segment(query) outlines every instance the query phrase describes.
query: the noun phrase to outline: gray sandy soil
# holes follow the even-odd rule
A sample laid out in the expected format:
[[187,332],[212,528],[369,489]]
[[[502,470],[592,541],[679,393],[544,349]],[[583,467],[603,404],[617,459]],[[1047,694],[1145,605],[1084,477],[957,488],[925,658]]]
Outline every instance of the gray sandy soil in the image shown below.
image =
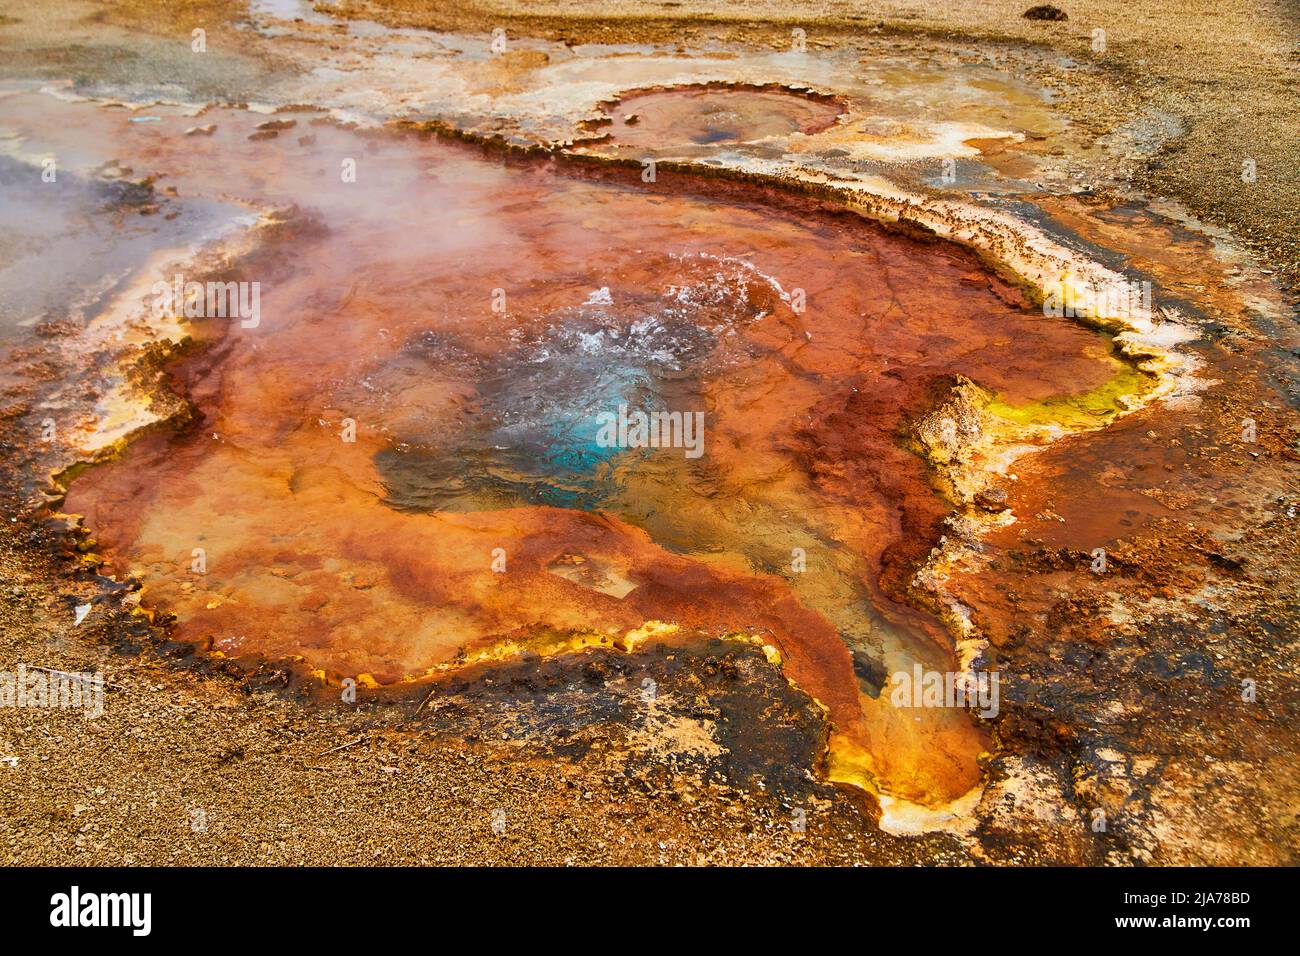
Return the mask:
[[[708,691],[684,699],[683,712],[635,740],[618,721],[575,721],[551,741],[529,714],[566,694],[587,702],[606,677],[617,683],[619,660],[585,659],[559,664],[548,686],[531,695],[509,689],[509,673],[463,683],[424,707],[419,733],[407,728],[424,692],[385,710],[298,699],[272,670],[252,679],[132,648],[126,635],[145,633],[122,613],[99,607],[74,628],[71,593],[50,593],[50,567],[8,529],[0,530],[0,555],[5,579],[0,624],[0,660],[79,673],[102,672],[109,684],[102,717],[87,719],[74,709],[0,709],[0,758],[17,758],[0,768],[5,797],[0,823],[3,862],[22,865],[291,865],[378,864],[537,865],[816,864],[960,862],[968,857],[950,838],[900,839],[881,835],[870,823],[866,804],[809,781],[796,765],[766,769],[776,792],[767,793],[742,777],[743,761],[696,760],[690,736],[702,712],[725,720],[729,704],[711,706]],[[732,677],[733,693],[767,708],[783,682],[763,664],[741,662],[755,673]],[[787,710],[754,733],[779,735],[797,715]]]

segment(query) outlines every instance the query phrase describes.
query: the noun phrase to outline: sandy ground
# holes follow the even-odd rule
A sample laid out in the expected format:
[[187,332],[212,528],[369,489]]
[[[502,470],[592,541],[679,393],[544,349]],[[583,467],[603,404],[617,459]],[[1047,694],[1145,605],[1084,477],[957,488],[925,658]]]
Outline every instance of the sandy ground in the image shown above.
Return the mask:
[[[665,776],[672,754],[651,749],[625,761],[629,741],[613,739],[618,729],[596,723],[589,734],[566,727],[563,753],[539,753],[537,728],[514,725],[527,706],[514,691],[505,699],[473,700],[493,684],[475,681],[425,707],[425,716],[446,709],[455,733],[408,733],[402,727],[423,695],[378,712],[296,699],[273,672],[253,680],[132,647],[123,635],[144,632],[122,614],[98,609],[75,629],[67,595],[49,594],[48,569],[6,528],[0,534],[5,581],[0,624],[0,658],[78,673],[102,672],[110,685],[103,715],[89,721],[76,711],[7,708],[0,712],[0,758],[18,758],[0,767],[7,797],[0,818],[0,854],[6,864],[143,865],[317,864],[599,865],[814,864],[961,862],[969,857],[949,838],[893,839],[873,829],[865,803],[796,777],[780,794],[724,779],[738,764],[709,768],[687,763]],[[599,661],[584,660],[552,681],[572,685],[589,701]],[[678,733],[675,750],[689,754],[693,743]],[[539,703],[556,693],[553,686],[536,695]],[[744,690],[762,698],[762,685]]]
[[[304,702],[273,670],[252,681],[153,649],[145,625],[100,607],[78,628],[71,609],[93,588],[90,578],[50,586],[68,565],[57,540],[14,523],[0,529],[0,660],[77,671],[103,670],[116,685],[103,718],[93,721],[59,711],[0,710],[0,759],[7,798],[0,816],[3,861],[22,864],[205,863],[907,863],[1294,862],[1297,804],[1294,789],[1294,703],[1258,716],[1225,718],[1227,728],[1261,725],[1245,753],[1234,740],[1191,757],[1206,712],[1189,706],[1142,745],[1175,766],[1159,787],[1139,790],[1148,816],[1134,852],[1111,855],[1085,832],[1070,841],[1020,828],[1033,805],[1004,821],[990,809],[979,846],[941,835],[899,840],[876,830],[869,800],[809,780],[769,793],[718,778],[718,760],[686,765],[671,779],[655,773],[656,759],[598,719],[582,753],[557,763],[554,753],[444,733],[406,734],[388,709],[363,712]],[[1169,115],[1188,132],[1159,154],[1134,157],[1115,174],[1231,229],[1292,281],[1300,274],[1300,168],[1296,162],[1296,8],[1238,1],[1181,4],[1176,15],[1157,3],[1069,2],[1067,23],[1033,23],[1019,17],[1027,3],[742,3],[373,3],[339,6],[392,22],[479,32],[495,27],[578,42],[721,39],[784,46],[794,25],[807,29],[811,48],[853,33],[949,36],[992,44],[1038,43],[1108,66],[1107,81],[1061,87],[1061,106],[1079,126],[1101,135]],[[218,31],[234,3],[201,0],[185,3],[71,4],[87,20],[74,27],[24,18],[23,53],[6,60],[6,75],[161,69],[126,52],[130,43],[154,44],[164,64],[171,41],[198,20]],[[1250,570],[1238,613],[1252,621],[1251,637],[1222,651],[1257,663],[1266,641],[1294,653],[1293,619],[1272,616],[1267,599],[1294,584],[1294,515],[1271,523],[1244,546],[1272,554],[1277,564]],[[1081,806],[1104,789],[1122,790],[1096,741],[1100,772],[1074,764]],[[250,89],[281,64],[252,59],[214,68],[214,90],[235,66],[248,71]],[[1059,645],[1028,661],[1044,687],[1065,667]],[[446,705],[482,715],[484,686],[474,682],[448,695]],[[697,692],[712,708],[743,707],[709,684]],[[633,758],[611,763],[590,757],[591,739]],[[1097,666],[1097,681],[1132,681],[1133,671]],[[743,741],[721,762],[733,768],[748,759]],[[1208,816],[1188,813],[1188,793],[1214,809]],[[106,35],[117,39],[88,54],[77,45]],[[1240,180],[1244,158],[1257,161],[1256,182]],[[799,705],[788,701],[775,724],[788,727]],[[1155,648],[1164,651],[1184,640],[1175,627]],[[1089,48],[1096,27],[1106,30],[1106,52]],[[791,825],[794,807],[806,809],[806,833]],[[556,677],[563,686],[581,679],[581,667]],[[1285,672],[1294,662],[1284,654],[1266,661]],[[1034,730],[1071,723],[1061,713]],[[1230,464],[1245,475],[1249,460]]]

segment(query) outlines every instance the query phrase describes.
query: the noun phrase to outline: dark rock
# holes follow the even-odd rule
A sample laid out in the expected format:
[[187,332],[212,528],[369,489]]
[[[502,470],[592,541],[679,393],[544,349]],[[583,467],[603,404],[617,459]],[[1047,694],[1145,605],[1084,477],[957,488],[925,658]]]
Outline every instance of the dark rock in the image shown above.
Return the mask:
[[860,684],[863,684],[871,697],[878,697],[881,690],[888,679],[889,675],[883,660],[878,660],[862,650],[857,649],[853,650],[853,668]]
[[996,513],[1007,509],[1007,492],[1002,487],[990,486],[977,493],[974,500],[975,505],[985,511]]
[[1068,15],[1062,10],[1049,4],[1047,5],[1038,5],[1026,10],[1022,16],[1027,19],[1045,21],[1055,21],[1059,22],[1068,20]]

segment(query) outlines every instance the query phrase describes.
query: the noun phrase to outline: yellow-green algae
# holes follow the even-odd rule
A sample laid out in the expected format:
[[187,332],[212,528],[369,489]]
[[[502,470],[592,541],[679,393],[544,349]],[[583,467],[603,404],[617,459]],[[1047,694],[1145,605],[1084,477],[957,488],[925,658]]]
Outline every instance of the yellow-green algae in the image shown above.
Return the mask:
[[996,394],[986,407],[986,411],[1004,420],[1027,426],[1059,426],[1072,430],[1096,428],[1106,424],[1130,408],[1134,401],[1155,385],[1155,377],[1126,361],[1115,359],[1118,373],[1106,383],[1081,393],[1012,405]]

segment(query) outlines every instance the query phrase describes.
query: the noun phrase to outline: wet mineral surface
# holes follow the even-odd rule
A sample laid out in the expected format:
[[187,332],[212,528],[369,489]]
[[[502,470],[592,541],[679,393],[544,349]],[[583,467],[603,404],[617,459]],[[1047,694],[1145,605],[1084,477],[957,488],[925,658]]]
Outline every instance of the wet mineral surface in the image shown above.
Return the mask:
[[[749,834],[746,859],[905,862],[1286,862],[1294,860],[1296,347],[1293,319],[1268,269],[1173,205],[1053,186],[1053,143],[1077,134],[1029,84],[983,66],[919,63],[896,50],[855,72],[853,55],[607,48],[402,30],[258,4],[231,24],[275,65],[250,107],[188,80],[163,92],[134,77],[15,82],[0,101],[4,219],[14,235],[2,272],[7,498],[22,529],[5,541],[22,617],[52,624],[5,631],[12,661],[102,655],[123,682],[115,720],[139,719],[139,696],[167,688],[179,717],[193,694],[248,696],[284,727],[322,720],[341,736],[318,747],[269,745],[259,712],[198,779],[255,758],[267,770],[287,758],[309,778],[328,762],[436,777],[487,835],[504,799],[446,761],[486,759],[508,776],[564,768],[544,807],[600,796],[567,860],[640,860],[614,807],[631,798],[673,837],[670,858],[705,863],[698,825]],[[606,448],[596,423],[622,406],[703,415],[701,447]],[[1080,275],[1152,283],[1156,310],[1056,316],[1040,307],[1046,288]],[[1000,707],[900,706],[893,693],[910,671],[999,675]],[[173,277],[260,285],[257,316],[212,317],[153,305]],[[1,745],[31,755],[39,741],[15,723]],[[36,185],[50,156],[60,171],[46,202]],[[105,834],[94,853],[129,852]],[[372,82],[340,84],[343,67]]]

